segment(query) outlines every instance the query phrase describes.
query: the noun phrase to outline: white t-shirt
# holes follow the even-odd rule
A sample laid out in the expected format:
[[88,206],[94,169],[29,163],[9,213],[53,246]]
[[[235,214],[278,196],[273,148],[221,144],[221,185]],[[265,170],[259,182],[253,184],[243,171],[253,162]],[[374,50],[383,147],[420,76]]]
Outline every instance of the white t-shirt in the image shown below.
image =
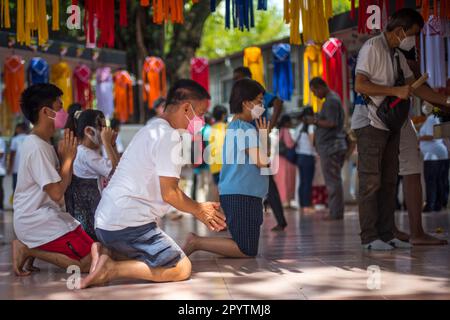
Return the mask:
[[[424,156],[424,160],[427,161],[440,160],[444,160],[448,159],[448,151],[443,139],[435,139],[431,141],[420,141],[420,148]],[[427,117],[425,122],[422,126],[419,132],[420,136],[433,136],[434,132],[434,126],[441,123],[435,115],[431,115]]]
[[[303,131],[304,125],[302,122],[296,129],[295,138],[294,142],[298,142],[296,148],[296,152],[297,154],[308,155],[315,155],[315,149],[310,140],[309,134],[314,134],[315,130],[315,128],[313,125],[309,125],[308,128],[308,133],[307,133]],[[298,136],[301,135],[300,137]]]
[[[359,53],[356,68],[356,74],[361,74],[367,76],[372,83],[379,85],[390,87],[394,87],[397,72],[394,73],[394,63],[395,59],[393,55],[393,51],[389,48],[385,35],[383,33],[370,39],[364,44]],[[377,107],[383,102],[386,96],[372,96],[371,99],[376,105],[370,104],[366,107],[365,105],[357,105],[352,116],[352,129],[358,129],[370,125],[376,128],[384,130],[388,130],[384,123],[380,120],[376,114]],[[405,79],[409,79],[414,77],[412,72],[407,63],[405,56],[397,50],[398,51],[401,68],[404,74]]]
[[26,134],[20,134],[12,138],[11,143],[11,151],[15,151],[15,156],[13,166],[13,173],[16,174],[18,173],[19,166],[21,154],[21,147],[24,141],[27,136]]
[[0,176],[5,176],[6,174],[6,144],[3,138],[0,137],[0,154],[4,154],[0,157]]
[[64,204],[64,200],[59,204],[53,201],[43,189],[46,185],[59,182],[61,179],[58,172],[59,164],[58,158],[54,149],[51,145],[35,135],[31,134],[23,142],[20,162],[19,166],[17,187],[14,196],[14,229],[18,239],[30,248],[34,248],[52,241],[76,229],[80,224],[69,213],[65,212]]
[[83,145],[79,145],[77,149],[77,155],[73,167],[73,171],[76,176],[80,178],[87,179],[96,179],[100,177],[109,177],[112,169],[112,165],[111,161],[102,157],[99,152],[91,149]]
[[127,148],[112,178],[102,194],[102,198],[96,210],[95,223],[96,228],[111,231],[115,231],[147,224],[155,221],[157,217],[161,217],[169,211],[170,205],[164,202],[162,198],[159,180],[159,176],[180,178],[182,163],[180,157],[182,144],[180,135],[165,119],[156,119],[144,127],[136,134]]

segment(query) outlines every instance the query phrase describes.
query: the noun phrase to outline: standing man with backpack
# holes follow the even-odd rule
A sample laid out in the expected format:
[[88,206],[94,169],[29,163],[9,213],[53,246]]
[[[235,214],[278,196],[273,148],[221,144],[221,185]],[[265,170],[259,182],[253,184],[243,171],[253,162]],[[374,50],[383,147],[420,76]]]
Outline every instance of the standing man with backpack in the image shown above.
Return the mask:
[[[392,250],[396,248],[410,248],[411,244],[398,240],[394,235],[394,221],[396,184],[399,171],[399,152],[400,130],[409,114],[397,113],[398,122],[392,122],[389,113],[396,113],[398,105],[390,111],[387,103],[397,97],[403,100],[408,100],[413,92],[411,84],[416,80],[403,54],[397,49],[410,50],[415,46],[416,39],[424,25],[424,21],[421,15],[414,9],[404,8],[394,13],[391,17],[385,32],[368,40],[360,51],[356,68],[355,90],[365,97],[366,106],[361,105],[356,107],[352,119],[352,128],[357,135],[359,187],[359,212],[361,231],[362,248],[372,250]],[[414,95],[429,102],[450,107],[450,99],[423,85],[414,90]],[[405,78],[402,85],[397,81],[401,78]]]

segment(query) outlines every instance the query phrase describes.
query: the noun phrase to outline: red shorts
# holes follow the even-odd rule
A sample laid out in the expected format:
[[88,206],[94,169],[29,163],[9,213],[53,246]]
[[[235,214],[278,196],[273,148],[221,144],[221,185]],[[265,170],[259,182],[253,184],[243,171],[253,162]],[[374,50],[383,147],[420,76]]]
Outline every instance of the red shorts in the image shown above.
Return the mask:
[[79,225],[76,229],[66,234],[59,238],[36,248],[38,249],[50,252],[61,253],[74,260],[80,260],[86,256],[91,253],[91,247],[94,242]]

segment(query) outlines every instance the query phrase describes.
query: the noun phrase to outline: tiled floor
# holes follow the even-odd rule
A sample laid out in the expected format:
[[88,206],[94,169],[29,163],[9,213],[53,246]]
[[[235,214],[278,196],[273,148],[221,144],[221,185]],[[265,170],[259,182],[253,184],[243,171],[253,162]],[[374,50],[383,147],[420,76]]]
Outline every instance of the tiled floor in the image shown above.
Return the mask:
[[[317,215],[301,217],[293,210],[287,212],[289,227],[285,233],[277,234],[270,231],[274,221],[272,215],[266,215],[260,242],[260,256],[255,259],[226,259],[205,253],[196,253],[192,256],[193,270],[191,279],[185,282],[160,284],[131,281],[122,281],[106,286],[82,290],[69,290],[65,284],[69,274],[43,263],[38,263],[42,271],[24,279],[16,277],[11,273],[10,245],[13,235],[10,212],[0,217],[0,242],[4,243],[0,248],[0,299],[209,299],[450,299],[450,246],[416,247],[411,250],[398,250],[387,253],[368,253],[360,250],[358,217],[355,209],[349,208],[344,221],[334,222],[323,222]],[[186,216],[178,221],[162,221],[163,228],[179,243],[183,243],[187,233],[191,231],[204,235],[209,233],[201,224]],[[449,239],[449,212],[424,214],[424,225],[429,232],[434,233],[441,227],[445,232],[438,235]],[[398,226],[408,231],[407,213],[397,213]],[[378,268],[379,273],[369,272]]]

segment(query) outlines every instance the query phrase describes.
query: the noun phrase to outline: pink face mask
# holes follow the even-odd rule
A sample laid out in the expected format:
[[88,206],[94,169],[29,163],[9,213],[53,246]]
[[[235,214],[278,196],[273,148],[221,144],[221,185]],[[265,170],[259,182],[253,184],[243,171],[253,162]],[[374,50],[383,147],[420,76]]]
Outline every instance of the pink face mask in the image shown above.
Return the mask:
[[65,126],[69,115],[68,114],[65,110],[61,108],[60,110],[56,112],[57,111],[51,110],[56,113],[54,118],[48,117],[53,120],[54,120],[56,130],[57,129],[63,129]]
[[201,117],[197,116],[192,106],[191,104],[191,108],[194,114],[194,118],[190,119],[186,116],[186,117],[189,121],[188,127],[187,128],[188,132],[192,135],[196,135],[197,134],[201,131],[205,124],[205,122],[204,117]]

